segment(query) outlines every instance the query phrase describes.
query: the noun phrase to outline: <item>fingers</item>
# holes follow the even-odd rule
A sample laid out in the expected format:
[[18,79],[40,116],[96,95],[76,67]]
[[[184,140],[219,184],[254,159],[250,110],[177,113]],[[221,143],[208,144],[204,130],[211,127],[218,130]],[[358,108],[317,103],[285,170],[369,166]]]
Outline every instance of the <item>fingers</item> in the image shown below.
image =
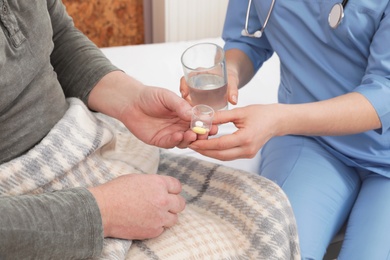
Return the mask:
[[241,146],[243,142],[237,132],[235,132],[235,133],[205,140],[198,140],[189,145],[189,148],[196,150],[224,150],[232,148]]
[[185,200],[180,194],[182,190],[182,186],[179,180],[173,177],[169,176],[160,176],[164,178],[166,185],[168,193],[168,198],[169,212],[174,213],[178,213],[184,210],[186,204]]
[[169,199],[169,204],[170,206],[168,211],[171,213],[175,213],[176,214],[181,212],[185,209],[186,203],[185,199],[182,196],[173,194],[169,194],[168,201]]
[[209,135],[208,133],[204,134],[198,134],[197,140],[207,140]]
[[228,99],[231,104],[236,105],[238,100],[238,77],[236,72],[230,69],[228,69],[228,84],[227,89]]
[[255,146],[244,145],[244,143],[238,135],[239,134],[234,134],[223,136],[216,138],[205,140],[198,140],[193,143],[188,147],[203,155],[224,161],[241,158],[252,158],[257,152],[257,150],[251,148]]
[[168,199],[168,211],[166,215],[164,223],[164,227],[170,227],[174,225],[178,222],[178,216],[177,214],[181,212],[185,209],[186,203],[185,199],[180,195],[178,194],[181,192],[182,188],[180,181],[170,176],[162,176],[165,180],[167,186],[168,196],[167,201]]
[[243,112],[240,113],[240,108],[234,108],[230,110],[222,110],[216,111],[215,116],[214,114],[213,124],[216,125],[232,122],[235,123],[235,121],[239,119],[240,114],[242,114]]
[[176,126],[168,126],[172,128],[170,130],[169,128],[164,132],[163,132],[158,136],[154,139],[157,141],[151,143],[155,143],[158,147],[165,148],[174,148],[172,147],[184,148],[188,147],[189,144],[196,140],[197,140],[197,135],[193,131],[189,129],[189,122],[188,125],[183,125],[181,129],[180,129]]
[[191,120],[192,112],[192,107],[188,101],[189,100],[185,100],[177,96],[175,97],[179,98],[179,102],[180,102],[176,111],[181,119],[186,120],[184,121],[189,121]]
[[182,96],[182,98],[186,99],[189,94],[188,86],[185,80],[185,76],[181,77],[180,82],[180,92]]
[[196,151],[201,154],[205,156],[217,159],[223,161],[228,161],[238,159],[245,159],[252,158],[257,154],[248,154],[246,150],[241,147],[235,147],[230,149],[222,150],[207,150],[197,149]]
[[182,141],[179,144],[175,145],[179,148],[184,149],[182,148],[187,148],[190,144],[196,140],[197,140],[197,134],[192,131],[192,130],[189,129],[184,133]]
[[169,215],[167,217],[163,227],[166,227],[164,228],[175,226],[173,225],[177,224],[179,217],[176,213],[168,213]]
[[183,148],[187,147],[190,143],[196,140],[196,135],[195,133],[191,134],[189,130],[183,133],[181,129],[178,131],[173,133],[169,133],[162,137],[160,141],[159,146],[163,148],[171,148],[176,147]]
[[211,126],[211,127],[209,134],[208,132],[209,136],[217,135],[219,130],[219,129],[218,125],[214,124]]
[[179,180],[173,177],[169,176],[161,176],[163,179],[166,185],[168,193],[173,194],[179,194],[182,190],[182,186]]
[[160,94],[163,101],[164,105],[169,111],[173,111],[177,113],[179,117],[186,121],[190,121],[191,117],[191,111],[192,107],[189,102],[178,96],[173,92],[166,89],[159,88],[158,90]]
[[229,103],[232,103],[230,104],[236,105],[238,101],[238,90],[236,86],[232,87],[230,86],[232,85],[228,85],[228,91],[227,89],[228,95],[228,99]]
[[181,196],[180,195],[176,195],[170,194],[169,197],[170,204],[170,208],[167,213],[164,223],[164,227],[170,227],[174,225],[178,222],[178,218],[179,218],[178,214],[184,210],[186,205],[185,199]]

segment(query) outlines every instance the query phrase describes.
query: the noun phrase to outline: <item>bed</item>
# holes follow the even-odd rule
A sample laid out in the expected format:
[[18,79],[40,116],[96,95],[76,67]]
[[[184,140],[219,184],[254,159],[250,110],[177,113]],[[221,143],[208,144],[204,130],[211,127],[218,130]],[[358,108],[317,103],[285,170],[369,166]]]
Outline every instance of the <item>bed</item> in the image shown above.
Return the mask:
[[[153,44],[149,44],[102,48],[105,55],[117,66],[147,85],[158,86],[169,89],[179,95],[179,81],[183,74],[180,61],[181,55],[186,48],[198,42],[211,42],[223,46],[223,40],[219,38],[209,38],[196,41],[177,42]],[[253,79],[245,87],[240,90],[237,107],[258,103],[275,103],[277,100],[277,89],[279,82],[279,58],[274,54],[263,66]],[[256,173],[258,171],[259,155],[251,159],[241,159],[224,162],[203,156],[189,149],[181,149],[175,148],[170,150],[174,153],[190,155],[201,159],[243,170]],[[234,132],[236,129],[233,124],[225,124],[220,127],[218,136]],[[230,104],[230,108],[235,107]]]

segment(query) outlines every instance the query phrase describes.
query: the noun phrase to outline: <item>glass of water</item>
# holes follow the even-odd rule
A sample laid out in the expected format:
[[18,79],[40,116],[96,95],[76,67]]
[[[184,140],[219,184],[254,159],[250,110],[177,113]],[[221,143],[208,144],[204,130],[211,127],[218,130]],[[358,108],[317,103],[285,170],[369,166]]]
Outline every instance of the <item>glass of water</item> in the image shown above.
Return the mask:
[[224,50],[219,46],[213,43],[200,43],[192,46],[185,50],[181,57],[181,61],[186,82],[189,88],[189,95],[192,105],[204,104],[209,106],[216,110],[228,109],[227,86],[227,77]]

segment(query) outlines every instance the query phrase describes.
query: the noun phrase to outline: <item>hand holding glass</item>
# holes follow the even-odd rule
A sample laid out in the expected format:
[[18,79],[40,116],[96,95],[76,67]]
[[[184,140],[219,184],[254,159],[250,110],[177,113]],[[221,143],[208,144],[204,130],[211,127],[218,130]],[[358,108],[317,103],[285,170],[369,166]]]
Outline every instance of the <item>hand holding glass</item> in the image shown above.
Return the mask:
[[199,43],[188,48],[182,55],[181,60],[183,68],[185,80],[189,88],[189,95],[192,105],[204,104],[209,106],[216,110],[227,109],[228,105],[227,92],[227,77],[225,61],[225,55],[223,49],[218,45],[211,43]]

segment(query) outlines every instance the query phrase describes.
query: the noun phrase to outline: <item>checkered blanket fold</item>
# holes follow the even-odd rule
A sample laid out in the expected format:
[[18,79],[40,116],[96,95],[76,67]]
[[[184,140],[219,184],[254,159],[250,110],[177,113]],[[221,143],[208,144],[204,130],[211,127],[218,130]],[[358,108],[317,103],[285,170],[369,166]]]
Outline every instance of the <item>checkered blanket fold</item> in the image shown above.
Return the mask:
[[[155,173],[173,176],[179,179],[183,185],[183,195],[187,201],[186,209],[179,215],[179,223],[173,227],[166,229],[162,235],[156,238],[142,241],[131,241],[116,239],[105,239],[103,253],[99,259],[270,259],[300,259],[298,240],[294,217],[288,200],[279,187],[270,181],[257,175],[200,160],[195,158],[177,155],[145,144],[137,139],[118,121],[100,114],[90,112],[79,99],[68,99],[69,105],[68,111],[47,136],[35,147],[26,154],[0,166],[0,195],[35,194],[74,187],[88,187],[106,182],[123,174],[134,173]],[[35,175],[38,170],[40,175]]]

